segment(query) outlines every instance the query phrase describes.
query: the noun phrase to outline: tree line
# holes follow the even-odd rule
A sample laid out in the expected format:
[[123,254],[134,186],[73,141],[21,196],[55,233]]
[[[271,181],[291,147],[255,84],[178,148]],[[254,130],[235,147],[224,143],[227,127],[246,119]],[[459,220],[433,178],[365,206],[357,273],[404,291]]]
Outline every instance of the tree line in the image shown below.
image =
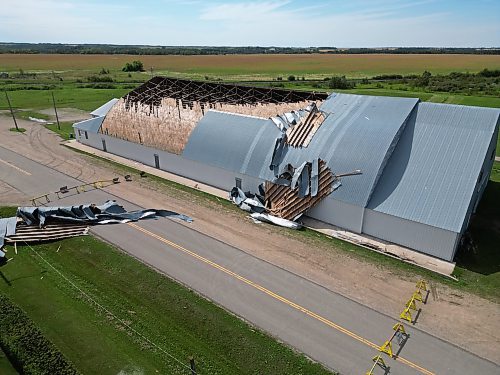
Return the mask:
[[335,47],[271,47],[251,46],[229,47],[205,46],[164,46],[130,45],[90,44],[31,43],[8,43],[0,42],[0,53],[47,54],[119,54],[142,55],[213,55],[236,54],[310,54],[314,53],[329,54],[487,54],[496,55],[500,54],[500,48],[441,48],[419,47],[377,48],[344,48],[340,49]]

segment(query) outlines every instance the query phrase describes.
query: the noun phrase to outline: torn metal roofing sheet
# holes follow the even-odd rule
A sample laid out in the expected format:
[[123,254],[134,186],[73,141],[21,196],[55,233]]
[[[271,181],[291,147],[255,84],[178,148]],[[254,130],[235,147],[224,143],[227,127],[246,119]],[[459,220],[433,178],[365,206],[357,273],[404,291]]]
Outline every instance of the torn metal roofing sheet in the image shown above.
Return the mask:
[[82,131],[86,131],[90,133],[98,133],[101,126],[103,122],[105,117],[101,116],[102,117],[96,117],[86,120],[78,122],[73,124],[73,128],[78,129]]
[[95,117],[106,116],[109,111],[119,100],[120,99],[114,98],[109,101],[96,109],[90,113],[90,114]]
[[368,207],[376,211],[460,233],[488,148],[499,123],[499,109],[428,103],[420,103],[416,112],[412,117],[403,133],[370,201]]
[[4,238],[12,235],[15,234],[16,228],[17,218],[15,217],[10,217],[8,218],[0,218],[0,248],[1,250],[4,245]]
[[101,205],[89,204],[85,205],[61,207],[19,207],[17,211],[17,216],[21,218],[28,225],[35,225],[44,226],[47,220],[51,222],[66,222],[96,224],[123,223],[147,218],[160,217],[171,217],[180,219],[189,222],[193,220],[185,215],[165,210],[150,209],[131,211],[127,211],[121,206],[114,201],[108,201]]
[[12,242],[20,241],[24,242],[45,241],[87,234],[89,225],[117,223],[124,223],[149,218],[165,217],[178,219],[192,223],[192,219],[185,215],[166,210],[150,209],[127,211],[114,201],[107,201],[101,205],[90,204],[77,206],[41,207],[19,207],[15,217],[0,219],[0,258],[6,255],[1,250],[6,240]]

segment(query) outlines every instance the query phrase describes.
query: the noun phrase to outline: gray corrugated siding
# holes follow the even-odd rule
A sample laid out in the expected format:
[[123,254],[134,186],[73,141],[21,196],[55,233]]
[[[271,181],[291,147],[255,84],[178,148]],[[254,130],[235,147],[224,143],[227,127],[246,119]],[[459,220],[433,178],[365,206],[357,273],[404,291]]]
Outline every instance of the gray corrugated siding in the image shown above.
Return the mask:
[[456,232],[460,232],[491,140],[498,120],[499,111],[495,109],[458,106],[428,103],[420,103],[416,113],[409,122],[401,138],[369,203],[368,208],[394,216]]
[[137,143],[131,142],[102,134],[89,133],[87,139],[84,135],[80,136],[77,135],[77,139],[82,143],[98,149],[103,149],[102,141],[105,140],[107,152],[140,162],[151,167],[155,167],[155,153],[159,157],[160,169],[200,182],[228,191],[235,186],[235,177],[241,178],[243,191],[257,191],[259,184],[263,182],[262,180],[232,172],[225,169],[214,167],[196,161],[188,160],[178,155],[148,147]]
[[368,209],[365,209],[363,227],[363,233],[391,242],[399,244],[448,261],[452,261],[455,253],[455,246],[458,234],[454,232],[410,221]]
[[195,160],[231,171],[245,174],[255,177],[260,177],[261,171],[265,171],[266,159],[270,161],[270,157],[276,138],[280,133],[279,129],[269,120],[213,111],[208,111],[194,129],[182,154],[185,159]]
[[356,233],[361,233],[362,227],[362,221],[364,208],[346,203],[335,199],[324,199],[321,203],[314,207],[306,213],[309,217],[343,228]]

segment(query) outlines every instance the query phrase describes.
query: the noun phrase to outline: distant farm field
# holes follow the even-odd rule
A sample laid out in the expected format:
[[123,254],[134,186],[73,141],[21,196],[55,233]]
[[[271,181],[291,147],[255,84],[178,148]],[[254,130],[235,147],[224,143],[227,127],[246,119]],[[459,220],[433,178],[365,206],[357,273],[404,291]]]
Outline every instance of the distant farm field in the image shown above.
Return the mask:
[[154,71],[164,73],[203,74],[227,76],[252,75],[267,77],[291,74],[313,76],[341,74],[350,77],[369,77],[381,74],[419,74],[426,70],[436,74],[445,74],[453,71],[466,72],[477,72],[483,69],[500,69],[500,55],[405,54],[357,54],[334,55],[312,54],[282,55],[228,55],[190,56],[168,55],[155,56],[147,55],[98,55],[14,54],[0,54],[0,71],[15,71],[21,69],[28,71],[56,71],[87,70],[91,71],[102,68],[117,70],[121,69],[127,61],[141,60],[148,71],[152,66]]

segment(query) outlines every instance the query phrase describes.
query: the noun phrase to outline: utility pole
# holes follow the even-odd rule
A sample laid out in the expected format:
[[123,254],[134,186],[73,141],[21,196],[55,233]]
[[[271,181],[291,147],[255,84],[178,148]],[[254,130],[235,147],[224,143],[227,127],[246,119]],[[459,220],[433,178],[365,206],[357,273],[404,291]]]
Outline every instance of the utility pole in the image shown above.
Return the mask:
[[55,113],[57,122],[58,130],[60,130],[60,124],[57,111],[56,106],[55,100],[53,92],[51,92],[53,103]]
[[10,100],[8,96],[7,91],[5,91],[5,93],[10,110],[12,117],[14,121],[16,130],[19,131],[19,129],[14,113],[11,105]]
[[195,363],[195,361],[193,357],[190,357],[190,363],[191,375],[197,375]]

